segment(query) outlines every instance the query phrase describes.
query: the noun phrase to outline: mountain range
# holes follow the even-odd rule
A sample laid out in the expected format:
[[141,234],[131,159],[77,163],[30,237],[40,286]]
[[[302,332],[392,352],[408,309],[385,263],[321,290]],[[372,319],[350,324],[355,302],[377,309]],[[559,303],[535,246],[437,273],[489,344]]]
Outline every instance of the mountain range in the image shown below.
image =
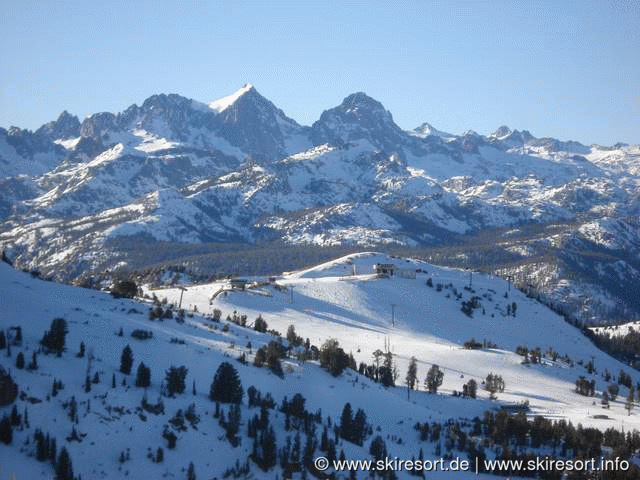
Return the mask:
[[409,132],[399,127],[381,103],[361,92],[348,95],[339,106],[326,110],[312,126],[301,126],[248,84],[231,95],[206,104],[174,94],[153,96],[116,114],[98,112],[82,121],[65,111],[57,119],[33,131],[16,128],[0,129],[0,246],[15,266],[66,281],[84,282],[90,276],[145,267],[180,258],[173,267],[195,270],[196,258],[183,253],[205,245],[196,255],[214,252],[221,244],[256,245],[362,248],[410,249],[432,261],[500,274],[577,321],[608,323],[640,317],[640,303],[635,292],[640,276],[640,146],[621,144],[607,147],[533,136],[530,132],[502,126],[488,136],[469,131],[459,136],[439,131],[426,122]]

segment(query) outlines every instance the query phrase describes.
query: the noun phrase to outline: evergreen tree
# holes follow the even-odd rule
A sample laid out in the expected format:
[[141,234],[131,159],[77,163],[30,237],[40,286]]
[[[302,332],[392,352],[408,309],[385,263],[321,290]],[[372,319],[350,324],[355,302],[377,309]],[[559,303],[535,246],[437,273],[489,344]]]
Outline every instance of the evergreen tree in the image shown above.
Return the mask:
[[172,397],[176,394],[180,394],[184,393],[186,387],[185,382],[188,369],[184,366],[177,367],[171,366],[166,372],[165,377],[166,387],[168,396]]
[[303,341],[301,337],[297,335],[295,328],[293,324],[291,324],[288,328],[287,332],[286,337],[290,345],[294,346],[295,347],[302,345]]
[[226,433],[226,437],[229,441],[233,447],[238,446],[238,440],[236,436],[239,431],[240,424],[241,420],[241,413],[239,404],[232,404],[229,409],[228,418],[224,426]]
[[425,382],[428,391],[433,394],[437,393],[438,388],[442,385],[444,374],[440,369],[438,365],[434,364],[429,370],[426,377]]
[[223,362],[218,368],[214,376],[209,395],[210,400],[222,403],[241,403],[243,396],[243,388],[236,369],[229,362]]
[[[374,355],[376,362],[374,380],[386,387],[394,386],[397,376],[397,372],[393,364],[393,354],[389,352],[384,353],[379,350],[375,350]],[[379,361],[381,357],[383,360],[383,365],[379,367]]]
[[69,411],[68,413],[69,417],[72,422],[77,421],[77,401],[75,400],[75,396],[72,396],[71,399],[68,404]]
[[254,330],[263,333],[267,332],[268,326],[267,322],[263,319],[261,315],[259,315],[256,319],[254,323]]
[[0,330],[0,350],[4,349],[5,348],[7,343],[5,334],[3,330]]
[[12,408],[10,418],[10,422],[12,426],[20,426],[22,423],[21,417],[18,413],[17,407],[15,404]]
[[24,369],[25,363],[24,355],[23,352],[19,352],[16,357],[16,361],[15,365],[17,369]]
[[71,459],[66,448],[64,446],[60,452],[55,468],[56,480],[74,480],[73,470],[72,465]]
[[21,326],[17,326],[15,327],[11,327],[15,329],[15,334],[13,340],[13,345],[17,346],[21,346],[22,342],[22,330]]
[[196,480],[196,476],[195,469],[193,462],[190,462],[187,471],[187,480]]
[[611,401],[615,401],[618,395],[619,391],[619,385],[615,383],[612,383],[608,385],[607,389]]
[[49,459],[52,464],[55,464],[57,456],[57,448],[56,439],[52,437],[53,438],[49,438],[49,436],[47,433],[47,439],[49,446],[48,450],[49,454]]
[[412,356],[408,368],[406,376],[407,394],[409,400],[410,390],[415,388],[417,377],[417,362],[416,358]]
[[373,456],[374,460],[378,461],[383,459],[387,456],[387,452],[386,445],[384,441],[380,435],[377,435],[373,440],[370,446],[369,453]]
[[634,407],[635,393],[633,385],[629,388],[629,392],[625,403],[625,407],[627,411],[629,416],[630,416],[632,411]]
[[463,385],[463,397],[476,398],[477,392],[477,383],[474,379],[470,379],[467,383]]
[[486,377],[485,384],[485,388],[490,394],[490,399],[495,399],[498,392],[503,392],[505,388],[505,383],[501,376],[491,373]]
[[353,432],[353,417],[352,408],[350,403],[346,403],[344,407],[341,415],[340,428],[340,436],[347,441],[352,442],[354,437]]
[[6,445],[12,444],[12,438],[13,432],[10,419],[7,415],[4,415],[0,421],[0,442]]
[[349,364],[349,357],[339,345],[339,342],[335,339],[328,339],[323,345],[320,351],[320,363],[321,367],[326,369],[334,376],[339,376]]
[[78,353],[76,355],[77,358],[83,358],[85,354],[85,347],[86,349],[84,342],[81,342],[80,344]]
[[34,439],[36,446],[36,458],[39,462],[43,462],[49,459],[49,441],[50,441],[47,435],[46,439],[41,430],[37,429],[34,434]]
[[275,466],[277,460],[277,456],[276,437],[274,432],[273,427],[269,426],[267,430],[263,433],[262,438],[262,468],[266,471]]
[[146,366],[142,361],[137,370],[135,386],[138,387],[146,388],[150,386],[150,381],[151,375],[150,368]]
[[9,373],[0,365],[0,406],[8,405],[14,402],[17,397],[18,393],[18,386],[13,380]]
[[127,344],[123,349],[121,356],[120,372],[127,375],[131,373],[131,371],[133,364],[133,353],[131,347]]
[[352,423],[353,439],[353,443],[358,445],[362,445],[364,440],[367,435],[367,418],[365,413],[363,409],[358,409],[355,415]]
[[37,357],[37,353],[35,350],[32,354],[32,358],[31,362],[27,365],[27,369],[31,371],[34,371],[38,369]]
[[136,283],[130,280],[123,280],[115,283],[111,288],[111,293],[114,298],[134,298],[137,293],[138,289]]
[[68,333],[67,323],[65,319],[61,318],[56,318],[51,322],[50,329],[44,334],[40,344],[44,347],[46,352],[51,352],[56,353],[57,356],[61,356],[64,350],[66,333]]

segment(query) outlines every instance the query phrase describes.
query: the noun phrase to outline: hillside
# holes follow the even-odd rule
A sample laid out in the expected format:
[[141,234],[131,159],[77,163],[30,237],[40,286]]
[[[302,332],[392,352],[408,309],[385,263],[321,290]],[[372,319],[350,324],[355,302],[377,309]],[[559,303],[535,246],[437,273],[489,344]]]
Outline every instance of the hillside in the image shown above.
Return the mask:
[[[245,313],[250,319],[262,315],[270,326],[283,333],[293,323],[298,334],[318,345],[334,337],[360,362],[372,363],[374,350],[384,350],[386,341],[395,356],[401,379],[411,357],[415,356],[423,376],[431,364],[436,363],[445,371],[442,392],[460,391],[469,377],[481,380],[490,372],[500,372],[509,388],[499,398],[510,403],[529,402],[532,413],[565,418],[584,424],[602,427],[607,424],[592,418],[594,412],[593,399],[573,394],[577,377],[586,374],[585,366],[593,359],[599,377],[607,370],[613,375],[628,367],[604,354],[574,327],[566,323],[563,318],[509,285],[503,279],[433,266],[422,262],[388,257],[373,252],[348,256],[304,271],[286,274],[276,280],[277,288],[266,286],[241,292],[235,290],[220,292],[212,302],[212,294],[229,287],[226,281],[190,287],[183,293],[183,305],[208,313],[214,308]],[[554,362],[546,353],[541,365],[522,365],[523,357],[514,353],[518,346],[537,347],[544,353],[551,347],[559,356]],[[416,278],[375,278],[373,265],[389,262],[414,274]],[[180,289],[152,290],[159,297],[177,303],[180,296]],[[462,345],[471,339],[496,344],[495,348],[465,349]],[[463,302],[469,301],[475,296],[479,300],[470,317],[461,311]],[[620,411],[622,416],[612,417],[611,425],[626,419],[626,412]],[[433,287],[426,285],[429,278]]]
[[[304,478],[290,450],[281,451],[288,441],[308,445],[312,456],[331,455],[322,451],[322,428],[338,423],[346,403],[364,412],[369,430],[363,433],[362,446],[331,433],[332,449],[350,459],[370,459],[369,446],[379,434],[390,457],[438,459],[446,452],[464,459],[482,437],[471,432],[474,418],[482,419],[486,410],[497,412],[501,405],[529,403],[528,418],[540,415],[554,420],[565,419],[585,427],[636,429],[638,414],[627,415],[624,405],[627,387],[621,386],[619,398],[604,410],[599,404],[606,370],[615,376],[626,367],[596,349],[575,329],[541,305],[512,289],[498,278],[473,275],[470,290],[468,273],[368,252],[342,258],[241,291],[227,291],[229,283],[188,286],[181,303],[189,312],[181,323],[174,307],[172,318],[152,319],[149,312],[159,308],[166,314],[167,306],[111,297],[108,293],[45,282],[0,263],[0,288],[3,293],[1,325],[11,346],[0,355],[0,363],[17,383],[21,394],[14,404],[19,415],[10,445],[1,445],[3,476],[50,477],[54,469],[48,461],[38,462],[34,436],[38,429],[56,439],[58,453],[64,447],[69,451],[75,474],[87,478],[185,478],[190,461],[198,478],[222,478],[226,472],[233,478]],[[260,315],[272,329],[285,333],[293,324],[297,333],[319,347],[332,337],[359,362],[374,364],[373,351],[389,346],[398,375],[395,387],[386,387],[350,369],[334,377],[311,358],[304,361],[304,347],[294,347],[281,360],[283,375],[252,365],[258,348],[278,338],[275,333],[259,333],[252,328]],[[208,397],[214,374],[223,361],[230,362],[237,371],[245,393],[239,409],[239,432],[229,437],[228,424],[214,417],[215,405]],[[250,456],[256,442],[246,435],[253,417],[261,414],[248,395],[250,385],[274,398],[276,409],[265,409],[278,447],[278,465],[263,470]],[[44,353],[39,342],[55,318],[65,318],[68,330],[62,356]],[[514,350],[519,345],[554,349],[560,354],[555,360],[543,353],[540,363],[524,365]],[[185,392],[168,396],[165,373],[171,367],[186,366]],[[426,393],[424,381],[428,369],[436,362],[445,374],[437,394]],[[504,378],[505,388],[493,401],[481,384],[490,371]],[[418,384],[408,400],[404,379],[409,357],[416,356]],[[140,361],[150,367],[151,383],[147,389],[133,386]],[[392,278],[376,278],[371,267],[380,262],[396,264],[398,269]],[[281,409],[284,397],[291,400],[296,393],[302,393],[304,415]],[[595,397],[575,394],[577,377],[595,380]],[[472,378],[478,382],[477,399],[451,395]],[[132,374],[120,373],[121,353],[130,344],[133,354]],[[443,436],[422,438],[414,428],[418,421],[441,431]],[[462,444],[444,442],[454,425],[469,432]],[[180,301],[178,288],[149,291],[170,303]],[[472,337],[497,344],[471,351],[461,345]],[[469,317],[459,309],[472,294],[481,298]],[[28,365],[36,351],[36,369],[15,367],[20,352]],[[152,333],[146,340],[131,337],[134,329]],[[234,406],[221,404],[220,409],[230,421]],[[496,458],[490,442],[482,455]],[[0,407],[0,415],[9,415],[13,405]],[[592,376],[584,366],[590,361],[596,366]],[[210,316],[216,308],[222,313],[219,322]],[[433,473],[429,478],[449,478],[445,472]],[[53,396],[53,381],[63,385]],[[176,439],[175,449],[170,447],[171,431]],[[84,356],[79,356],[81,341],[86,345]],[[21,326],[21,340],[16,339],[16,326]],[[389,324],[394,303],[394,325]],[[407,472],[397,472],[398,478],[406,478]],[[242,355],[249,364],[235,360]]]

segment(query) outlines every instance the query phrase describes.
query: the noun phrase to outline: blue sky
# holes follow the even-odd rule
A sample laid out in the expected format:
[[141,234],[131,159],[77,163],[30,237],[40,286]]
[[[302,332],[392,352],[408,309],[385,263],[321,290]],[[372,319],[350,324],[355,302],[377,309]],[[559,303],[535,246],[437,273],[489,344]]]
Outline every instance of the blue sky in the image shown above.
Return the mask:
[[362,90],[383,103],[403,129],[413,128],[426,121],[439,129],[459,134],[470,128],[486,135],[502,124],[529,130],[536,136],[554,136],[589,143],[612,144],[618,141],[640,144],[640,3],[610,1],[400,2],[371,1],[207,2],[185,1],[156,2],[4,0],[0,20],[0,127],[13,125],[33,129],[57,116],[64,108],[82,118],[98,111],[117,112],[156,93],[176,93],[205,102],[227,95],[248,82],[299,123],[311,125],[325,109],[338,105],[347,94]]

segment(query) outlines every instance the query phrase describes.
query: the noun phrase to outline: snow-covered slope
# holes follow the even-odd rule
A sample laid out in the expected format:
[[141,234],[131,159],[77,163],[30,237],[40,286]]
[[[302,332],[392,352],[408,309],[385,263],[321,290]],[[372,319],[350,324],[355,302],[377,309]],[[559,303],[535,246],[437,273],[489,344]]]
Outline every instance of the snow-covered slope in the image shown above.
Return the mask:
[[[560,416],[576,422],[603,427],[607,422],[594,421],[593,399],[575,395],[575,380],[586,371],[578,363],[586,364],[594,357],[598,374],[591,376],[599,386],[606,385],[601,376],[607,370],[612,373],[629,368],[600,351],[576,328],[566,323],[563,318],[517,290],[511,289],[504,280],[431,265],[421,262],[371,253],[362,253],[339,259],[308,270],[284,275],[276,281],[281,288],[267,286],[244,292],[231,291],[211,298],[225,283],[189,287],[183,294],[183,305],[196,306],[200,312],[218,308],[246,313],[252,318],[260,314],[278,331],[284,332],[293,323],[298,334],[319,345],[329,338],[337,338],[347,351],[352,352],[357,362],[372,362],[374,351],[388,344],[395,355],[401,378],[412,355],[418,359],[419,370],[424,374],[430,364],[438,364],[445,372],[443,392],[461,391],[463,385],[470,377],[480,381],[491,371],[501,373],[507,385],[502,400],[514,403],[528,401],[533,412],[548,416]],[[552,359],[547,353],[541,365],[523,365],[521,356],[513,353],[519,345],[545,352],[553,348],[560,358],[567,356],[567,360]],[[389,278],[376,278],[374,264],[394,264],[399,273]],[[467,350],[462,345],[473,338],[495,344],[494,348]],[[162,289],[153,291],[159,297],[167,297],[170,302],[177,302],[181,294],[179,289]],[[473,297],[479,298],[469,317],[460,308]],[[618,422],[627,414],[620,408]],[[433,286],[426,285],[429,278]]]
[[[530,414],[570,420],[602,430],[622,424],[626,432],[638,428],[638,415],[628,416],[620,399],[606,411],[593,404],[593,398],[575,394],[575,380],[580,374],[596,381],[597,396],[606,384],[600,377],[607,371],[616,372],[624,366],[594,348],[580,333],[546,308],[512,290],[498,278],[474,276],[469,290],[467,273],[368,252],[343,258],[303,271],[284,275],[274,283],[226,293],[229,283],[189,286],[184,293],[181,306],[201,313],[186,316],[185,321],[149,319],[148,310],[167,307],[114,298],[105,293],[42,281],[0,263],[1,326],[14,344],[0,356],[0,364],[9,371],[21,391],[15,409],[22,416],[14,427],[11,445],[0,445],[3,474],[18,478],[51,477],[54,469],[49,461],[37,462],[34,438],[37,429],[55,439],[58,453],[64,447],[70,454],[75,474],[87,478],[183,478],[191,461],[198,478],[221,478],[238,462],[243,472],[230,473],[231,478],[304,478],[298,470],[285,474],[280,463],[263,472],[249,456],[255,447],[247,432],[252,417],[266,416],[274,430],[277,453],[298,436],[303,447],[306,438],[313,437],[311,458],[331,455],[320,450],[323,427],[338,424],[345,403],[364,411],[370,428],[361,447],[335,436],[335,449],[349,459],[370,459],[369,447],[376,435],[385,440],[389,458],[440,460],[452,420],[470,428],[472,419],[503,404],[530,402]],[[272,334],[261,334],[223,319],[246,314],[249,328],[259,314],[271,328],[284,332],[290,326],[316,346],[333,337],[359,361],[373,363],[373,351],[389,346],[400,374],[397,387],[385,388],[350,369],[335,378],[312,361],[301,362],[292,357],[283,358],[284,376],[234,360],[242,354],[251,364],[257,348],[277,338]],[[237,370],[244,390],[237,444],[232,446],[208,396],[215,370],[226,360]],[[305,398],[305,409],[315,415],[313,434],[305,433],[304,424],[278,410],[250,406],[246,392],[251,385],[272,396],[278,406],[298,392]],[[14,367],[20,353],[29,364],[53,318],[65,318],[68,328],[63,355],[36,353],[37,368],[31,370]],[[479,387],[477,400],[450,395],[472,378],[480,383],[490,371],[503,377],[507,386],[495,402]],[[519,345],[553,347],[564,359],[544,355],[541,364],[527,365],[512,350]],[[165,372],[171,367],[186,366],[185,393],[166,396]],[[418,361],[419,386],[408,401],[406,387],[401,385],[408,360],[414,354]],[[427,394],[423,382],[427,369],[436,362],[444,372],[444,382],[438,394]],[[442,440],[420,440],[416,422],[442,426]],[[151,370],[151,385],[146,389],[134,386],[136,369],[143,361]],[[133,350],[133,374],[120,373],[121,353],[127,344]],[[372,270],[377,262],[396,264],[396,276],[377,279]],[[461,344],[472,337],[497,343],[495,347],[466,351]],[[469,318],[460,311],[460,303],[477,294],[481,302]],[[478,478],[473,471],[456,473],[436,471],[429,478]],[[180,289],[167,289],[151,292],[172,302],[180,301]],[[223,318],[218,324],[204,316],[219,308]],[[132,339],[133,330],[152,332],[148,340]],[[592,360],[597,372],[589,375],[581,364]],[[466,459],[467,453],[454,447],[445,451]],[[219,408],[229,420],[230,406],[223,403]],[[191,404],[198,418],[184,418]],[[516,303],[515,316],[507,314],[507,306]],[[17,325],[21,327],[21,341],[14,342]],[[11,405],[0,408],[1,415],[10,415]],[[175,448],[168,447],[171,434],[175,435]],[[52,395],[53,381],[63,385]],[[407,472],[398,471],[398,478],[411,478]],[[84,355],[79,355],[81,341],[86,346]],[[470,442],[481,440],[469,433]]]

